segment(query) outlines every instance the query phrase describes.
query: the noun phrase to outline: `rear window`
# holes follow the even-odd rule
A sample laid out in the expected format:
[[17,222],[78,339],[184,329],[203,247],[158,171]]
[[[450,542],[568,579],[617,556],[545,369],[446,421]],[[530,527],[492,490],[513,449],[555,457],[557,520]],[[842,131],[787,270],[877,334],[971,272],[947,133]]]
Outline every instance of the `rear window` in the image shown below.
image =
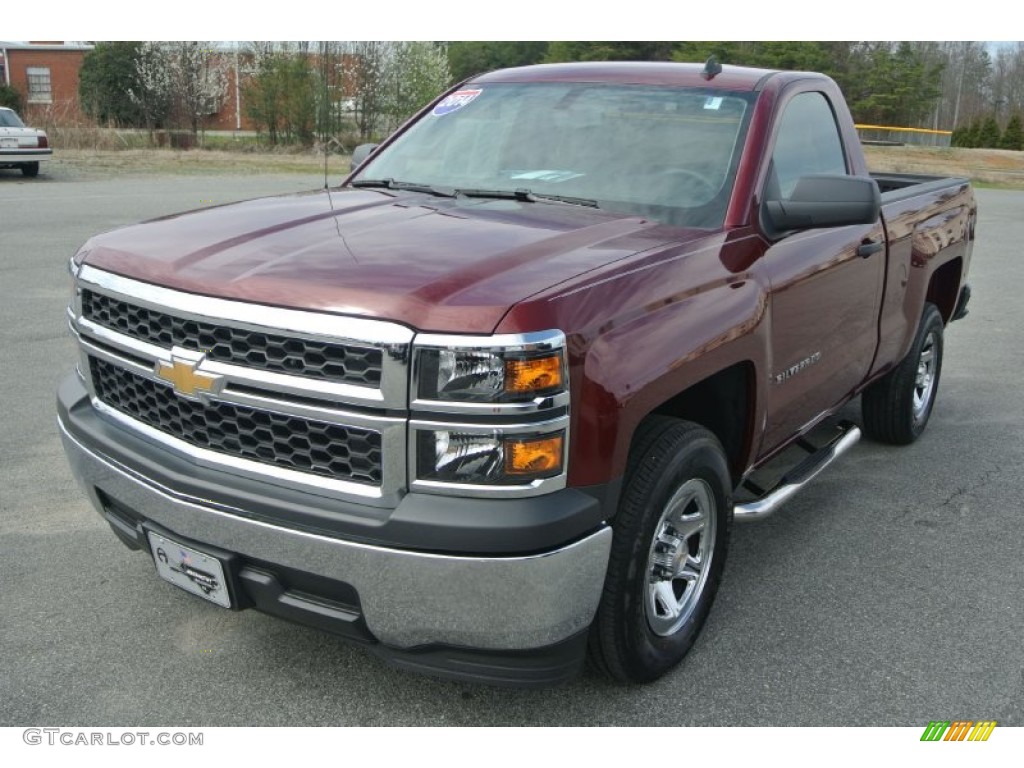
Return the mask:
[[17,114],[10,110],[6,109],[0,109],[0,127],[25,127],[23,123],[17,115]]

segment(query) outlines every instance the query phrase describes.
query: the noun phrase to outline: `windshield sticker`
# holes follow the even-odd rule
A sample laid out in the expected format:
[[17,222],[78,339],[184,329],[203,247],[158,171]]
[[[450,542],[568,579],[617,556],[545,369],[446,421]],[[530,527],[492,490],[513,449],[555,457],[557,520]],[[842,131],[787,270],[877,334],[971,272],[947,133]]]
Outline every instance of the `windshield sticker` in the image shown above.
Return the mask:
[[528,171],[511,171],[508,178],[518,180],[527,179],[554,183],[565,181],[583,176],[584,174],[568,170],[534,170]]
[[432,115],[437,116],[442,116],[458,110],[472,102],[482,93],[482,89],[470,89],[457,91],[449,95],[436,105],[432,111]]
[[721,106],[723,101],[723,97],[708,97],[705,101],[704,105],[704,109],[709,110],[719,110]]

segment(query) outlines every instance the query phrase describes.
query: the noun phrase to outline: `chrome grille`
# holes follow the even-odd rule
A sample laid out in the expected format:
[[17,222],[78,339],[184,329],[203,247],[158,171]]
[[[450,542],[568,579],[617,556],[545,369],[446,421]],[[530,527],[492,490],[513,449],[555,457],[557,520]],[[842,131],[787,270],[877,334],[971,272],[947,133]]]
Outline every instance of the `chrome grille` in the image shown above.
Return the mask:
[[171,387],[145,378],[104,360],[89,356],[90,375],[96,396],[109,406],[151,427],[200,448],[310,474],[376,486],[382,484],[382,441],[380,432],[222,402],[196,402],[177,395]]
[[203,352],[209,360],[309,378],[374,388],[381,387],[382,351],[378,348],[364,347],[279,335],[189,319],[141,306],[88,290],[82,290],[82,316],[101,326],[139,340],[166,348],[174,346]]

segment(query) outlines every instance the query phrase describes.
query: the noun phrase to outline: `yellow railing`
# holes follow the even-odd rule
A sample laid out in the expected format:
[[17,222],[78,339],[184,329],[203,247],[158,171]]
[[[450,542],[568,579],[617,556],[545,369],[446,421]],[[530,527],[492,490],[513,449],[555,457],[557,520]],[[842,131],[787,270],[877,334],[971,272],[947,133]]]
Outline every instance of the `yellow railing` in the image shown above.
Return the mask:
[[893,144],[914,144],[932,146],[950,146],[952,131],[918,128],[914,128],[865,124],[855,124],[862,141],[868,143]]

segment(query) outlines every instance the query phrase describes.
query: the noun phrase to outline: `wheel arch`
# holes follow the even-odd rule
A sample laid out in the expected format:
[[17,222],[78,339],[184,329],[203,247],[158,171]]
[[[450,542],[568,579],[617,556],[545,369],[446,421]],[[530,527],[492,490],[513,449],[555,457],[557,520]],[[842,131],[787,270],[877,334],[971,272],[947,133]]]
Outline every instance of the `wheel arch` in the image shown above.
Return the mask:
[[963,269],[963,259],[959,256],[937,268],[931,275],[926,293],[925,301],[935,305],[941,314],[945,325],[949,323],[954,313],[959,295]]
[[755,367],[751,361],[740,361],[703,379],[656,406],[648,415],[665,415],[699,424],[714,434],[721,444],[725,453],[734,486],[742,476],[752,452],[753,424],[756,398]]

